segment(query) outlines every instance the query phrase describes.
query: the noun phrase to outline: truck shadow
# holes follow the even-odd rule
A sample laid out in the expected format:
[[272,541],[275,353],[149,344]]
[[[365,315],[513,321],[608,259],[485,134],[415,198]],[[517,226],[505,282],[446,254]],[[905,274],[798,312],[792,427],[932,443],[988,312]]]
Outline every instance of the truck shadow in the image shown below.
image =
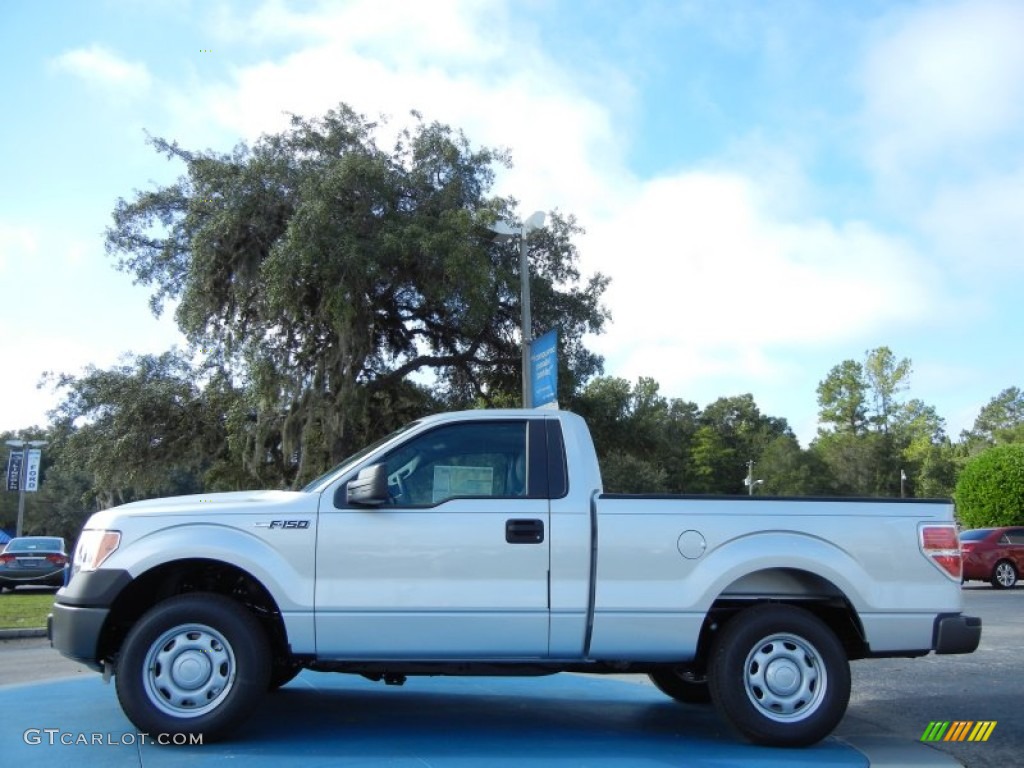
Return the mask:
[[505,760],[519,764],[525,759],[635,765],[640,758],[660,765],[700,765],[703,756],[709,765],[749,760],[751,765],[791,766],[865,765],[851,759],[850,748],[830,739],[810,749],[771,749],[745,744],[720,722],[712,707],[682,705],[664,697],[652,687],[628,682],[563,675],[540,679],[412,679],[402,688],[388,687],[348,676],[303,673],[295,682],[268,697],[241,733],[224,747],[234,754],[295,755],[298,741],[303,755],[379,762],[416,758],[434,766],[472,758],[492,764]]

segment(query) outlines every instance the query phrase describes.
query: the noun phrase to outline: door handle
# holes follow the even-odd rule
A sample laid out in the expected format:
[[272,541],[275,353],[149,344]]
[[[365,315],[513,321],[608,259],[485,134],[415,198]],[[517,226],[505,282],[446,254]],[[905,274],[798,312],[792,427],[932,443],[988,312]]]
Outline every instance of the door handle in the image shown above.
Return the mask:
[[544,524],[542,520],[536,519],[508,519],[506,523],[505,535],[507,544],[535,544],[544,542]]

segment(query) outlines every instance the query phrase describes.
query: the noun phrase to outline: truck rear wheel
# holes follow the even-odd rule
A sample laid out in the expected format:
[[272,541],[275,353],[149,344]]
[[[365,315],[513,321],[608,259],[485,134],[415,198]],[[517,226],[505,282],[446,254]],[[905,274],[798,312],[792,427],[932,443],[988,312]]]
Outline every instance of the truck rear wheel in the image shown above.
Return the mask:
[[711,698],[706,676],[698,674],[688,669],[680,668],[660,670],[650,673],[649,677],[654,685],[663,693],[680,702],[691,704],[710,704]]
[[153,735],[163,733],[204,734],[205,740],[215,740],[237,726],[253,708],[270,684],[271,658],[266,635],[256,618],[235,601],[216,594],[194,593],[171,598],[154,606],[136,623],[125,639],[117,665],[116,686],[119,701],[128,718],[142,731]]
[[816,743],[831,733],[843,717],[849,700],[850,678],[848,661],[842,645],[829,627],[810,612],[793,606],[773,604],[753,607],[742,611],[726,624],[713,644],[708,672],[712,699],[721,716],[741,734],[753,743],[772,746],[806,746]]

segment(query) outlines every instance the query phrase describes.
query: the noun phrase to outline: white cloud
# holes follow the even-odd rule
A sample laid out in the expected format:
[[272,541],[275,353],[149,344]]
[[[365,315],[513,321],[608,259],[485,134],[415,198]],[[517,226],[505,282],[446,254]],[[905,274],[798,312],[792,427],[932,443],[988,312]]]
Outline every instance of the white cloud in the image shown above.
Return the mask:
[[[318,117],[343,101],[369,117],[388,116],[395,131],[409,123],[409,109],[419,109],[427,120],[438,120],[464,129],[475,144],[514,148],[514,169],[499,174],[499,192],[516,196],[525,207],[564,208],[579,212],[600,207],[608,172],[616,167],[622,155],[607,106],[583,94],[571,77],[526,40],[514,40],[501,3],[458,3],[423,4],[358,2],[341,6],[323,6],[308,15],[285,9],[278,3],[268,3],[248,19],[222,19],[217,23],[223,34],[298,37],[302,42],[292,54],[232,69],[228,81],[202,84],[197,90],[172,94],[168,102],[177,122],[195,132],[197,115],[251,141],[262,133],[279,131],[287,127],[287,113]],[[608,81],[606,97],[618,88]]]
[[897,323],[911,323],[924,317],[930,290],[916,253],[904,243],[857,221],[836,225],[823,220],[774,217],[771,211],[771,190],[738,173],[693,172],[644,184],[622,214],[596,225],[587,239],[587,251],[604,271],[616,275],[607,294],[616,322],[596,344],[625,376],[654,375],[671,390],[684,389],[696,379],[719,376],[736,376],[755,381],[777,380],[792,373],[769,354],[772,350],[843,343]]
[[129,62],[102,46],[95,44],[87,48],[79,48],[68,51],[55,58],[52,63],[56,68],[81,78],[89,84],[116,91],[123,94],[133,95],[145,92],[150,86],[152,78],[146,66],[141,63]]
[[863,73],[867,126],[872,140],[871,155],[877,167],[884,172],[911,170],[921,162],[973,163],[987,142],[1018,134],[1024,106],[1024,4],[1010,0],[965,0],[916,6],[910,11],[900,10],[885,18],[881,33],[868,54]]
[[921,217],[921,227],[930,237],[934,251],[942,255],[957,272],[978,274],[985,281],[991,280],[993,270],[1018,273],[1024,268],[1024,262],[1020,257],[1021,245],[1024,241],[1024,163],[1021,167],[1008,169],[1004,172],[943,185],[936,190]]
[[5,373],[0,385],[0,422],[7,430],[47,424],[46,412],[56,407],[59,397],[48,387],[38,388],[42,374],[47,371],[77,373],[89,363],[110,364],[110,352],[101,345],[90,346],[76,339],[40,334],[37,329],[30,341],[24,333],[16,333],[6,353],[19,362]]
[[938,269],[955,279],[967,311],[974,295],[991,281],[993,270],[1020,274],[1020,244],[1024,239],[1024,147],[1020,143],[1024,106],[1024,4],[1010,0],[959,0],[903,8],[884,16],[868,50],[862,72],[867,158],[876,175],[878,194],[915,231]]
[[286,127],[285,111],[314,117],[344,101],[367,115],[388,114],[401,127],[410,108],[464,129],[474,143],[512,147],[516,167],[499,176],[499,191],[521,200],[523,211],[556,207],[577,214],[588,233],[580,242],[584,272],[601,270],[613,278],[606,300],[614,319],[608,333],[592,343],[609,360],[608,373],[629,377],[654,375],[670,396],[688,390],[696,380],[721,381],[731,377],[768,384],[807,378],[785,352],[851,342],[901,323],[915,323],[925,316],[935,289],[913,246],[863,222],[816,219],[805,212],[815,197],[799,161],[767,137],[735,142],[710,170],[686,171],[645,182],[624,169],[625,142],[619,121],[628,121],[629,87],[610,75],[600,90],[546,56],[516,19],[508,19],[500,3],[441,3],[426,13],[419,5],[358,2],[342,6],[320,6],[306,15],[269,2],[247,20],[221,19],[221,32],[255,39],[299,41],[293,53],[232,69],[228,78],[173,97],[172,110],[183,124],[202,114],[220,127],[248,139]]
[[86,262],[87,257],[92,250],[87,244],[79,240],[75,240],[67,246],[66,255],[66,262],[69,267],[76,267],[81,265]]
[[154,353],[185,342],[172,321],[174,306],[163,319],[154,318],[146,308],[146,288],[132,285],[128,276],[115,274],[106,262],[101,242],[87,231],[74,233],[66,227],[16,226],[0,221],[0,260],[9,259],[0,280],[0,305],[4,309],[3,375],[0,379],[0,429],[15,429],[48,422],[46,412],[56,406],[59,398],[48,388],[37,389],[40,378],[45,371],[78,374],[87,363],[102,367],[111,366],[124,352]]
[[[0,381],[0,428],[15,429],[48,422],[47,413],[59,404],[61,397],[49,386],[38,387],[44,372],[80,375],[89,364],[104,369],[117,364],[125,353],[145,354],[162,352],[176,344],[183,347],[184,339],[171,323],[158,320],[147,314],[132,313],[131,325],[126,325],[123,317],[111,323],[104,316],[97,325],[90,319],[83,327],[67,325],[67,321],[49,323],[47,319],[25,315],[24,327],[13,327],[5,344],[4,354],[18,363],[9,367]],[[111,338],[117,339],[116,346],[109,343]]]
[[4,270],[7,266],[18,259],[34,257],[38,250],[38,237],[35,231],[28,227],[14,225],[0,221],[0,270]]
[[247,5],[245,13],[240,15],[225,7],[219,8],[207,26],[211,33],[227,41],[264,43],[295,40],[317,44],[327,43],[359,51],[362,55],[396,64],[429,63],[489,60],[505,55],[510,44],[506,4],[500,0],[434,0],[428,3],[411,3],[404,0],[354,0],[346,3],[316,2],[307,7],[313,10],[298,11],[277,0],[268,0],[252,13]]

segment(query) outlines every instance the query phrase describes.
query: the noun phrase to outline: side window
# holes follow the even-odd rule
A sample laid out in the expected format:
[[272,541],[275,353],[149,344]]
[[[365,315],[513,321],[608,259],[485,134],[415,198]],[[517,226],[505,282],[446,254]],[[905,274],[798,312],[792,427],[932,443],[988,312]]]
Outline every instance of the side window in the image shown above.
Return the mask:
[[1007,545],[1011,543],[1010,535],[1008,533],[1004,532],[999,538],[997,542],[1000,545]]
[[496,422],[472,422],[441,427],[418,436],[387,455],[384,461],[388,477],[389,490],[393,503],[400,506],[432,506],[453,498],[468,497],[508,498],[527,495],[528,465],[526,449],[526,422],[500,421]]
[[1024,544],[1024,529],[1015,529],[1008,531],[1009,543],[1014,544]]

